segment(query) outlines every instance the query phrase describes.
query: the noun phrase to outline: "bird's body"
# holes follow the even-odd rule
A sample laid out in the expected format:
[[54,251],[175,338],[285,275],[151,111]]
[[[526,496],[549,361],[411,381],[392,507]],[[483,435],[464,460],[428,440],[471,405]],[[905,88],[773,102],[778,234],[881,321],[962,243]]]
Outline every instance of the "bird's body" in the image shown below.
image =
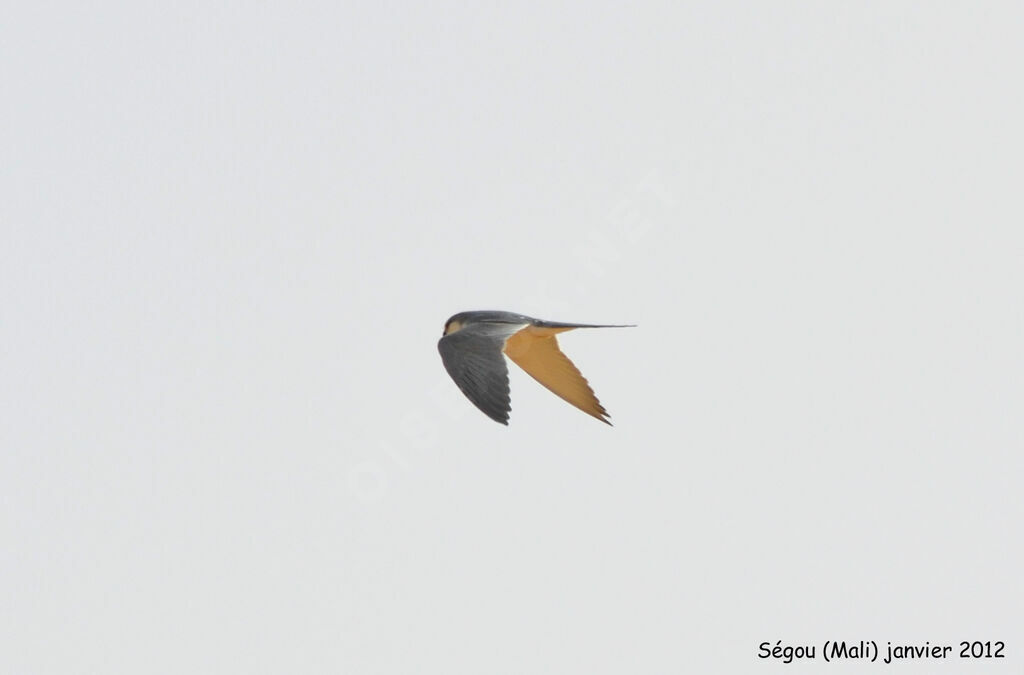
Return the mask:
[[507,356],[546,388],[581,410],[607,424],[609,416],[580,372],[560,350],[555,335],[578,328],[623,327],[616,325],[600,325],[551,322],[505,311],[471,311],[457,314],[448,319],[438,346],[445,368],[467,398],[493,420],[507,425],[511,407],[507,367],[503,354]]

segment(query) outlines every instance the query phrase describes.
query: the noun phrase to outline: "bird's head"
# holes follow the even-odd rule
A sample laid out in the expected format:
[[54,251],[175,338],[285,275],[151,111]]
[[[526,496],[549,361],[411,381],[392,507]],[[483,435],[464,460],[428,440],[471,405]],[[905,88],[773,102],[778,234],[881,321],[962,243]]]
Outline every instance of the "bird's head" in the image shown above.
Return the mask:
[[463,322],[453,317],[447,321],[444,327],[443,336],[446,336],[456,332],[462,328]]
[[466,311],[458,313],[450,317],[445,324],[443,336],[449,335],[463,329],[469,325],[486,324],[512,325],[528,323],[532,321],[529,317],[511,312],[488,310],[482,311]]

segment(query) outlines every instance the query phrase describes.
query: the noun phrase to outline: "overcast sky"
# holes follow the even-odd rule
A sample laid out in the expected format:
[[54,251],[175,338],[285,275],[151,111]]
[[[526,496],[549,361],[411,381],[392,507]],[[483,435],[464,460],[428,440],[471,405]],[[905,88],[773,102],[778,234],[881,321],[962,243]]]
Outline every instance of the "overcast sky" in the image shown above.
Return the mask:
[[[785,666],[757,658],[760,642],[818,646],[836,640],[954,645],[945,664],[902,663],[897,672],[1021,672],[1024,442],[1024,168],[1024,10],[1019,3],[858,2],[854,3],[519,3],[502,9],[401,3],[11,3],[0,30],[0,673],[600,673],[773,672]],[[512,423],[503,428],[477,411],[446,376],[435,346],[447,316],[468,309],[502,309],[558,321],[640,324],[632,329],[570,332],[559,339],[613,417],[610,428],[564,403],[512,365]],[[1006,658],[979,664],[958,660],[960,640],[1007,640]],[[885,666],[830,663],[839,674]]]

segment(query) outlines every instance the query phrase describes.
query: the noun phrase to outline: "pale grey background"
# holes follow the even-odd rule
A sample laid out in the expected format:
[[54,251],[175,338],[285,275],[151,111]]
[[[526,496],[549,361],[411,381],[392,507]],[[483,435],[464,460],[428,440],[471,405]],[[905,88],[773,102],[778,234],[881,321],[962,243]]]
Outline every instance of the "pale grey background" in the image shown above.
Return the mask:
[[[0,29],[2,258],[0,262],[0,670],[4,673],[620,673],[763,672],[799,668],[756,659],[761,640],[820,645],[825,639],[947,643],[1005,639],[1007,660],[985,663],[904,664],[892,672],[1020,672],[1024,647],[1021,530],[1024,280],[1022,11],[1020,3],[886,3],[668,3],[629,9],[587,2],[520,4],[499,9],[376,3],[8,3]],[[514,368],[512,425],[505,429],[476,412],[446,377],[434,347],[446,318],[459,309],[508,309],[556,320],[640,323],[637,329],[570,333],[561,340],[614,417],[611,429],[573,410]],[[881,665],[833,664],[829,672],[863,672]]]

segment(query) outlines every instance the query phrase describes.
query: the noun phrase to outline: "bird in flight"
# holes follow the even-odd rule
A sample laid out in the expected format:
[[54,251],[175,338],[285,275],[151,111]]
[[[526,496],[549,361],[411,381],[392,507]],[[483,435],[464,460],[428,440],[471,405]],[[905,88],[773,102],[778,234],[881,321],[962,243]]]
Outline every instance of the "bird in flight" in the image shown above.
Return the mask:
[[610,425],[609,415],[577,368],[559,349],[555,334],[579,328],[632,327],[623,325],[598,325],[552,322],[504,311],[469,311],[456,314],[447,320],[438,347],[445,368],[459,388],[474,405],[494,421],[507,425],[511,407],[507,365],[502,354],[507,356],[541,384],[566,401],[595,418]]

